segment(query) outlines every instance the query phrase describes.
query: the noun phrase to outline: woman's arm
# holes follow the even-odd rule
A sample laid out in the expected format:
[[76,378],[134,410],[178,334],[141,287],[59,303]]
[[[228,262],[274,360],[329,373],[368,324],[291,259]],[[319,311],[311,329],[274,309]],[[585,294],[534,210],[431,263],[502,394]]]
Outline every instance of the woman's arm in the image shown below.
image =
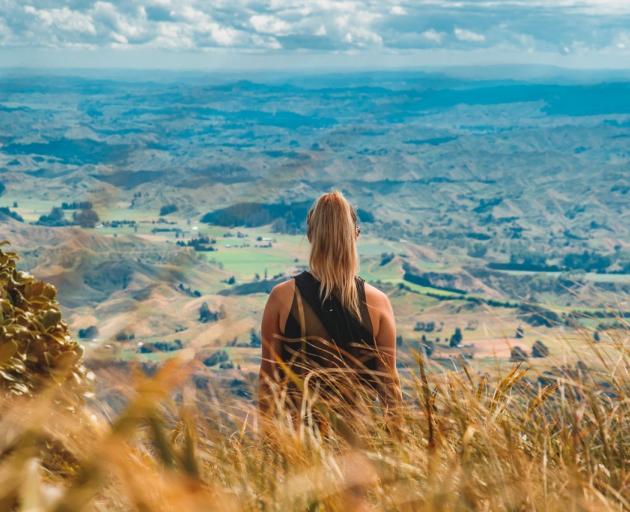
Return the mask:
[[259,375],[259,409],[261,413],[270,413],[274,404],[274,389],[279,380],[279,366],[277,362],[282,342],[279,337],[283,332],[283,327],[288,316],[295,288],[294,280],[292,279],[274,286],[269,296],[264,310],[261,324],[262,352],[262,357]]
[[273,394],[273,390],[274,384],[278,382],[278,371],[276,358],[279,353],[279,341],[277,338],[279,322],[278,318],[279,314],[278,293],[274,287],[268,298],[263,314],[261,325],[261,336],[262,356],[259,374],[259,382],[258,399],[259,411],[263,414],[269,413],[272,409],[274,399]]
[[381,379],[381,399],[387,408],[392,408],[398,406],[402,400],[402,396],[399,377],[396,365],[396,327],[394,315],[390,300],[384,293],[379,292],[379,306],[380,316],[378,324],[378,329],[375,338],[377,347],[379,351],[379,370],[382,374]]

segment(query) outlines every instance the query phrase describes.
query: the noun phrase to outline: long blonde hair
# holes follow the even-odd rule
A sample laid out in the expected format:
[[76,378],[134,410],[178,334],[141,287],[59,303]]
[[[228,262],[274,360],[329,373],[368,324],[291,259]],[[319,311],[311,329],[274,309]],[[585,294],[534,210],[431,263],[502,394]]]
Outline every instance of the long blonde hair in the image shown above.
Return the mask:
[[320,293],[323,301],[334,294],[345,308],[353,313],[356,317],[360,319],[359,298],[355,279],[358,269],[358,256],[356,246],[356,240],[358,235],[357,216],[354,209],[339,190],[321,195],[310,210],[307,217],[307,234],[311,247],[309,262],[311,271],[321,283]]

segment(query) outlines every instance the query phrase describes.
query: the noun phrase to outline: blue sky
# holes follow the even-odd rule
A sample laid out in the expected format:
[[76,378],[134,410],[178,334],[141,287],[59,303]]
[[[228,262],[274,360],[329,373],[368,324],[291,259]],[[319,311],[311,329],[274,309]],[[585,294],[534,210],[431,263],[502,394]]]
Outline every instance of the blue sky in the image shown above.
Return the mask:
[[463,0],[457,1],[435,0],[210,0],[66,0],[0,0],[0,66],[62,67],[209,68],[243,69],[252,68],[372,68],[496,64],[543,64],[583,68],[630,68],[630,0]]

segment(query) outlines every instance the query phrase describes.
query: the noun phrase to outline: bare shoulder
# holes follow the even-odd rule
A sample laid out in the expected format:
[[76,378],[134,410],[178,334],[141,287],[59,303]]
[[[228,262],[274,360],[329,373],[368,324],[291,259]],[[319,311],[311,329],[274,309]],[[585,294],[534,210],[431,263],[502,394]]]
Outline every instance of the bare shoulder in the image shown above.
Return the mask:
[[269,301],[278,301],[284,303],[292,299],[295,287],[295,283],[294,279],[289,279],[274,286],[269,296]]
[[366,282],[365,285],[366,300],[369,305],[380,309],[389,310],[390,304],[389,297],[382,291]]

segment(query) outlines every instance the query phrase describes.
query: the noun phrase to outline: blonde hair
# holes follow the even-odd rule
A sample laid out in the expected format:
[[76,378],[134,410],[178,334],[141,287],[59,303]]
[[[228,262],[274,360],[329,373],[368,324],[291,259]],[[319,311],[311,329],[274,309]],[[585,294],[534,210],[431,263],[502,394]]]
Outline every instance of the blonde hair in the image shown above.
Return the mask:
[[356,212],[340,191],[335,191],[321,195],[310,210],[307,217],[307,234],[311,247],[309,262],[311,271],[321,283],[320,294],[323,301],[334,294],[345,308],[353,313],[356,317],[360,319],[359,300],[355,279],[358,269],[358,256],[356,246],[356,240],[358,233]]

